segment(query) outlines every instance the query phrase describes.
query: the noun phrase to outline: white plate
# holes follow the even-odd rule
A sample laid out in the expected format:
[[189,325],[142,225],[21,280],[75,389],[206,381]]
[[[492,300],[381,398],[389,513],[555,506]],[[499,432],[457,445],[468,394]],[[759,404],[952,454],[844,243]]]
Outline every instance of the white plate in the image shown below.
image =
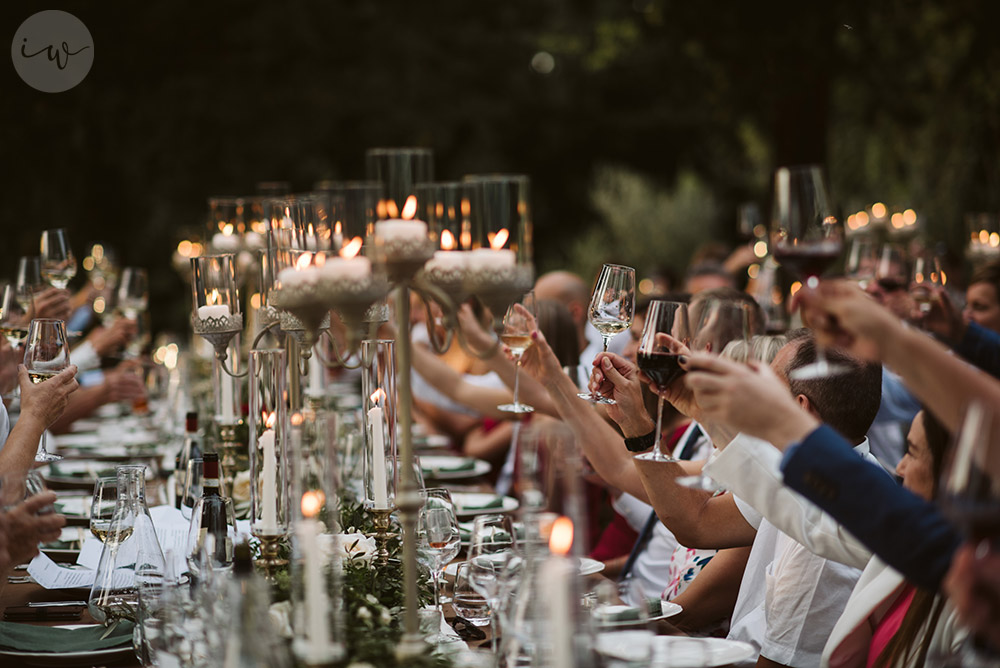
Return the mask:
[[[667,619],[680,613],[684,610],[681,605],[668,601],[661,601],[661,613],[658,615],[651,615],[648,621],[653,622]],[[602,620],[598,622],[600,626],[605,627],[626,626],[635,624],[637,620],[608,621]]]
[[456,507],[456,514],[461,517],[466,517],[485,514],[500,514],[515,511],[519,506],[519,502],[514,497],[503,497],[502,507],[480,508],[466,508],[466,506],[478,506],[484,504],[497,497],[497,494],[487,493],[455,492],[450,495]]
[[414,432],[414,445],[419,449],[437,449],[446,448],[451,445],[451,440],[448,436],[437,434],[429,434],[425,436],[418,436]]
[[752,646],[747,643],[719,638],[695,638],[676,636],[656,636],[654,640],[654,653],[652,665],[657,668],[691,668],[724,666],[751,660],[756,656],[756,652]]
[[605,569],[605,565],[603,562],[585,557],[580,559],[580,575],[584,576],[596,574],[601,572]]
[[[476,477],[489,473],[492,467],[488,462],[470,457],[435,455],[425,455],[420,457],[420,466],[425,477],[443,480]],[[474,463],[473,469],[452,470],[470,461]]]

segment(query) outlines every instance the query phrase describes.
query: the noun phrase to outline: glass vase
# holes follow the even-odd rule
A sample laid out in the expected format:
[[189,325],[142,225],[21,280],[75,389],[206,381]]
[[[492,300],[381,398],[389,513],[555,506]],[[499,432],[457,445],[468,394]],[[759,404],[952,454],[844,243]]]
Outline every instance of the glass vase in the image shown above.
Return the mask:
[[249,423],[251,479],[251,527],[254,535],[273,537],[287,534],[289,514],[288,502],[289,480],[287,465],[289,460],[286,433],[286,405],[287,389],[285,351],[281,349],[259,349],[250,352],[250,400]]

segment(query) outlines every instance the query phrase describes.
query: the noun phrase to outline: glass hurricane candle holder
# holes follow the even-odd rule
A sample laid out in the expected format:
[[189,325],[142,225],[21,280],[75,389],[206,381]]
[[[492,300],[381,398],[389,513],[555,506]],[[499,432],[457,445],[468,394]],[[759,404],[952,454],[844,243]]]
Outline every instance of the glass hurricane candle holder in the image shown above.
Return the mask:
[[287,369],[284,349],[263,349],[250,351],[250,411],[249,420],[251,487],[251,532],[262,541],[262,565],[269,574],[273,574],[274,568],[285,563],[277,557],[278,542],[288,531],[289,513],[288,500],[289,480],[286,426]]
[[330,215],[330,225],[333,235],[332,250],[338,250],[359,236],[366,248],[370,248],[374,238],[374,224],[379,219],[378,212],[379,203],[383,201],[384,185],[377,181],[321,181],[315,185],[316,192],[327,198]]
[[367,339],[361,342],[362,390],[366,442],[364,462],[365,496],[365,507],[374,510],[388,510],[394,506],[396,487],[395,467],[393,463],[396,459],[396,403],[395,344],[394,340],[376,339]]
[[230,340],[242,330],[243,324],[236,284],[234,258],[230,254],[195,257],[191,259],[193,308],[192,321],[194,331],[212,344],[219,359],[223,361],[227,358],[226,348]]
[[384,198],[379,202],[377,214],[378,219],[388,219],[405,218],[403,211],[407,201],[414,193],[415,184],[434,181],[433,153],[429,148],[407,147],[405,148],[374,148],[366,151],[366,172],[368,180],[382,183],[384,187]]
[[432,258],[424,264],[423,277],[443,292],[456,304],[467,300],[466,277],[468,271],[472,237],[469,218],[462,213],[464,185],[460,182],[420,183],[415,188],[417,203],[417,216],[428,223],[430,237],[437,247]]

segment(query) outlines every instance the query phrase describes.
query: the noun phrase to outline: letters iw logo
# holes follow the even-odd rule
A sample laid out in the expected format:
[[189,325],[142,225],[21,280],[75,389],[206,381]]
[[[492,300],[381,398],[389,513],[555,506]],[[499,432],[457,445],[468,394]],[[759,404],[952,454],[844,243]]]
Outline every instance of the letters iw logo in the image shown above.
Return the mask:
[[72,89],[85,78],[92,66],[94,57],[94,46],[91,34],[83,22],[73,15],[59,10],[46,10],[34,14],[26,19],[17,30],[12,41],[11,54],[14,67],[21,79],[30,86],[42,92],[57,93]]

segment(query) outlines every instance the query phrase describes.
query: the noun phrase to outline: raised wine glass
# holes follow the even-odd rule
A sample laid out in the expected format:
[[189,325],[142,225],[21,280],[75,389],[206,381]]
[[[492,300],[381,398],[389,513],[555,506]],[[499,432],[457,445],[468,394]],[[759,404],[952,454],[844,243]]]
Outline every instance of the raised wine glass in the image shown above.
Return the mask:
[[[71,364],[65,324],[63,320],[36,318],[30,322],[23,362],[32,383],[39,384],[56,375]],[[46,449],[46,432],[42,432],[41,447],[35,458],[35,462],[51,462],[61,460],[61,456],[48,453]]]
[[[658,388],[666,388],[684,374],[677,357],[684,352],[690,341],[689,313],[687,304],[660,300],[655,300],[649,305],[637,355],[637,366]],[[657,461],[674,461],[673,456],[661,450],[663,398],[658,398],[656,425],[656,444],[652,451],[638,456],[646,459]]]
[[64,290],[77,272],[77,263],[69,244],[68,235],[64,228],[44,230],[41,236],[40,271],[42,278],[52,286]]
[[862,289],[866,289],[869,282],[876,278],[876,269],[878,264],[877,247],[873,239],[869,237],[860,235],[853,238],[846,260],[844,273],[845,277],[857,282]]
[[118,306],[129,319],[136,320],[141,312],[145,311],[148,305],[148,279],[146,269],[134,267],[125,267],[122,273],[118,291]]
[[[976,559],[984,559],[997,553],[1000,536],[1000,487],[994,474],[1000,461],[1000,414],[984,401],[975,401],[968,406],[951,461],[943,477],[940,502],[945,513],[960,530],[967,542],[976,545]],[[972,633],[958,652],[962,660],[946,664],[977,667],[996,666],[996,655],[990,651],[984,638]],[[989,588],[982,588],[976,595],[989,603],[995,612],[996,600]]]
[[510,306],[504,318],[504,328],[500,338],[507,345],[515,359],[515,377],[512,403],[500,405],[498,409],[506,412],[517,413],[526,413],[535,411],[532,406],[520,403],[518,398],[519,380],[519,373],[523,353],[532,344],[531,333],[537,319],[537,310],[535,297],[533,291],[529,291],[521,299]]
[[12,284],[6,284],[3,288],[2,301],[0,305],[0,331],[14,350],[19,349],[27,337],[26,313],[21,307],[17,299],[16,286]]
[[[440,488],[427,489],[425,503],[419,514],[417,535],[419,547],[429,561],[434,591],[434,602],[439,614],[444,615],[440,597],[440,579],[445,567],[456,557],[461,547],[461,540],[453,502],[447,489]],[[438,643],[454,641],[454,636],[439,634],[437,638]]]
[[910,293],[921,314],[925,315],[931,312],[934,286],[943,285],[942,272],[939,257],[931,251],[925,251],[914,258],[911,276]]
[[90,532],[103,543],[110,530],[118,494],[117,476],[109,476],[96,479],[90,512]]
[[[815,165],[780,167],[775,174],[774,198],[771,231],[771,248],[773,255],[778,262],[802,281],[804,288],[813,289],[818,286],[820,275],[840,256],[843,244],[843,227],[833,212],[821,168]],[[817,345],[816,361],[792,372],[792,379],[803,380],[820,378],[844,372],[844,367],[828,363],[821,346]]]
[[[614,264],[604,264],[594,288],[588,312],[590,323],[596,328],[603,338],[603,349],[606,353],[611,338],[630,328],[634,314],[635,288],[635,268]],[[612,404],[616,401],[595,393],[579,393],[580,397],[595,403]]]
[[33,314],[34,297],[46,287],[41,275],[39,256],[26,256],[19,259],[18,268],[15,285],[16,289],[16,298],[20,306],[25,313]]

